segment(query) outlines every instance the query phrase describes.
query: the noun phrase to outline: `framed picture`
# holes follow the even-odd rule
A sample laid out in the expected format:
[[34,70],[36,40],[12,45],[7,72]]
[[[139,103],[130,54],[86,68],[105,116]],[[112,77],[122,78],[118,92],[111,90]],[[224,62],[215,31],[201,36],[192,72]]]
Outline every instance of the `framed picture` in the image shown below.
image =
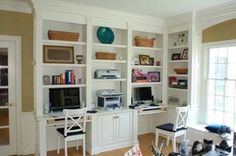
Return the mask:
[[181,56],[181,54],[179,53],[173,53],[171,59],[174,60],[180,60]]
[[160,82],[160,72],[156,71],[150,71],[149,73],[148,71],[148,76],[150,80],[148,81],[155,82]]
[[139,55],[139,64],[142,65],[149,65],[150,57],[149,55]]
[[181,55],[181,59],[188,59],[188,49],[184,49]]
[[50,76],[48,75],[43,75],[43,84],[46,85],[50,85]]
[[73,64],[74,62],[74,48],[69,46],[58,46],[44,45],[43,48],[43,62],[46,63],[66,63],[71,64],[69,63]]
[[154,59],[155,58],[151,57],[149,59],[149,65],[154,65]]

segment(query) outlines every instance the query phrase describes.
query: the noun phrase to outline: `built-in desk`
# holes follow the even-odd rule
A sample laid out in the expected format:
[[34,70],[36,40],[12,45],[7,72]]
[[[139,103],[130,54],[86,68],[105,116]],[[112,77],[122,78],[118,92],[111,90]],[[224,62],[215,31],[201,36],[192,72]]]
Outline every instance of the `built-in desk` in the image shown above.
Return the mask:
[[[63,113],[64,112],[58,112],[56,113],[50,113],[38,116],[36,116],[37,125],[38,133],[38,137],[39,149],[37,154],[41,156],[46,156],[47,154],[47,131],[46,133],[47,127],[51,126],[55,126],[64,125],[64,120],[63,120],[65,117]],[[91,113],[87,113],[87,122],[92,122],[92,116],[95,114]]]
[[[137,122],[138,114],[136,110],[129,109],[125,109],[113,110],[109,111],[105,110],[100,110],[96,113],[87,113],[87,117],[86,136],[86,150],[93,155],[94,154],[109,150],[130,146],[132,146],[138,143],[137,136],[138,136],[137,131]],[[38,133],[38,139],[39,147],[37,155],[43,156],[47,156],[47,127],[54,126],[60,126],[64,125],[64,119],[63,121],[64,116],[62,112],[60,113],[51,113],[39,116],[36,116]]]

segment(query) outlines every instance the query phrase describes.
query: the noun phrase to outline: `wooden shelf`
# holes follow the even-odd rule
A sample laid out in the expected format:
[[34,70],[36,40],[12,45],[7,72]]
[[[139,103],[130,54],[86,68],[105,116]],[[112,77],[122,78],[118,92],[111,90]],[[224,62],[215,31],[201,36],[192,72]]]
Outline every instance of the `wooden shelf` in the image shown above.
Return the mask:
[[170,74],[169,77],[186,77],[187,79],[188,75],[186,74]]
[[57,85],[43,85],[43,88],[68,88],[81,87],[86,87],[86,84],[67,84],[59,85],[61,84]]
[[170,61],[168,62],[170,63],[188,63],[188,60],[172,60]]
[[124,60],[102,60],[98,59],[100,60],[96,59],[91,60],[96,63],[125,63],[128,61]]
[[133,65],[130,67],[135,68],[153,68],[162,69],[162,66],[146,65]]
[[144,50],[157,51],[163,51],[163,49],[162,48],[150,47],[145,47],[133,46],[133,49]]
[[8,69],[8,66],[4,66],[0,65],[0,69]]
[[139,82],[141,83],[136,82],[132,82],[132,86],[145,86],[156,85],[160,85],[163,83],[161,82]]
[[168,49],[172,50],[177,49],[188,48],[188,45],[180,45],[182,46],[177,46],[171,47]]
[[86,67],[86,65],[84,64],[68,64],[54,63],[43,63],[43,66],[48,67]]
[[86,42],[81,42],[67,41],[53,40],[44,40],[42,41],[44,45],[59,45],[63,46],[74,45],[82,45],[82,46],[86,45]]
[[94,43],[93,42],[93,47],[104,47],[117,48],[127,48],[127,46],[126,45],[122,45],[110,44]]
[[120,81],[125,81],[127,80],[123,78],[121,79],[93,79],[93,81],[98,82],[107,82]]
[[171,87],[167,88],[172,91],[187,92],[187,89],[183,89],[175,88],[169,88]]
[[10,87],[6,86],[0,86],[0,89],[8,89]]

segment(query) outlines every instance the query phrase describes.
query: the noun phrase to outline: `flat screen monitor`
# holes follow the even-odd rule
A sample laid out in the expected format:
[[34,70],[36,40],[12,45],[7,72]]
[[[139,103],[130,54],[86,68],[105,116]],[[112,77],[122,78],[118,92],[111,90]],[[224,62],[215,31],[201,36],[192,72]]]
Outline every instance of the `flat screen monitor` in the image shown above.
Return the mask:
[[62,111],[64,109],[73,109],[80,108],[80,92],[79,88],[50,88],[49,90],[49,94],[50,110],[53,111]]
[[136,88],[136,93],[135,91],[136,95],[136,98],[140,101],[146,101],[150,100],[153,101],[152,90],[152,88],[150,87],[139,87],[141,88]]

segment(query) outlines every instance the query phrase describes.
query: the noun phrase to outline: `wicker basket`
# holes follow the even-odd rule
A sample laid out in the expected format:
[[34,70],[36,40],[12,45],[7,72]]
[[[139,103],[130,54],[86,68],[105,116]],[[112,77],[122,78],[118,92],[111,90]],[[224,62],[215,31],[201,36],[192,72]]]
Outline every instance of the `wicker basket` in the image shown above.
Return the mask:
[[70,32],[56,31],[49,30],[48,33],[48,38],[51,40],[56,40],[71,41],[78,41],[79,39],[79,33]]
[[186,68],[176,68],[173,70],[177,73],[175,74],[187,74],[188,73],[188,69]]
[[154,42],[155,38],[150,38],[152,39],[145,38],[138,36],[136,36],[135,39],[135,44],[136,46],[149,47],[153,47]]
[[96,59],[112,60],[116,60],[116,53],[102,52],[96,52]]

